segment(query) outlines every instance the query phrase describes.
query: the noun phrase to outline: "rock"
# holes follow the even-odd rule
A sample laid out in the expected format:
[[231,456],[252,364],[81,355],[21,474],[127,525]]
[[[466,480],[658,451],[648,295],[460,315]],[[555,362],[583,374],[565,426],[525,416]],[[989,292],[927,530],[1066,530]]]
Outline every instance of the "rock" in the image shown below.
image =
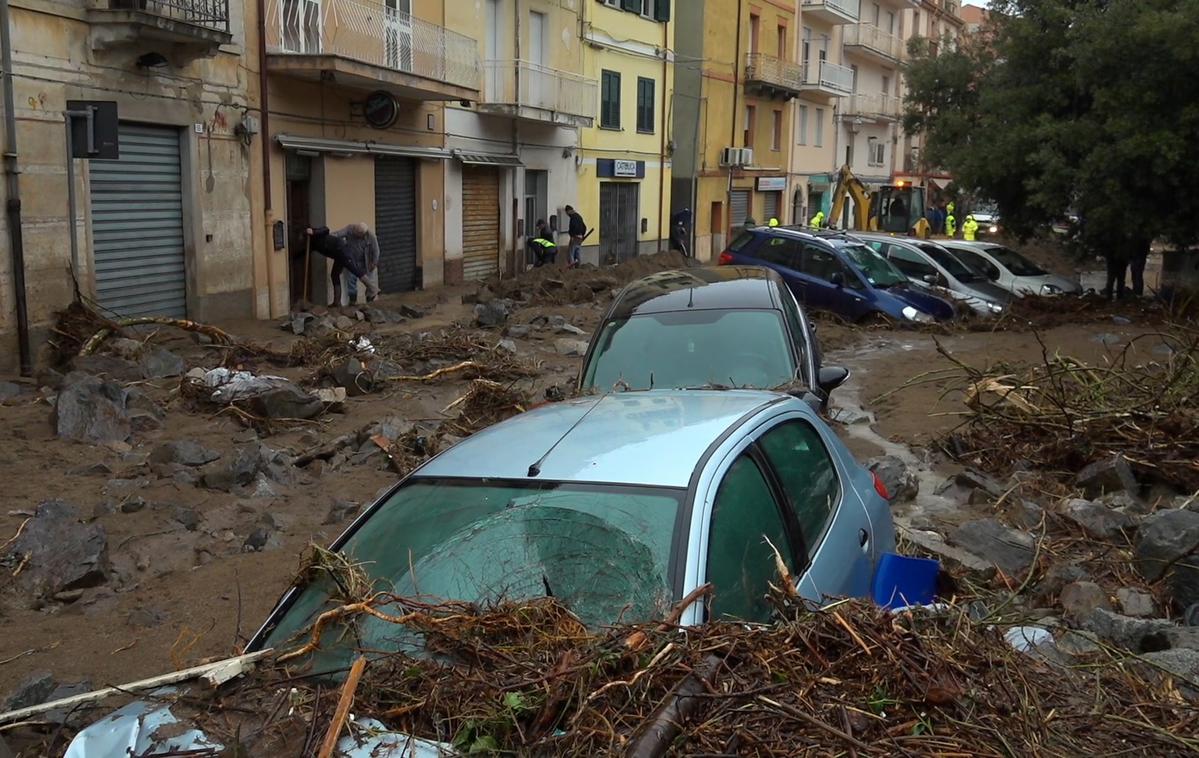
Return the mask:
[[128,514],[135,513],[144,509],[147,503],[141,496],[134,496],[122,502],[120,506],[120,512]]
[[286,485],[292,484],[295,479],[295,473],[289,456],[282,452],[273,449],[259,441],[257,448],[259,460],[258,468],[273,482]]
[[1088,618],[1095,609],[1100,608],[1110,610],[1111,606],[1106,595],[1101,587],[1093,582],[1085,581],[1069,583],[1062,588],[1059,597],[1066,618],[1076,621]]
[[20,385],[13,382],[5,381],[0,381],[0,403],[16,398],[24,393],[24,388]]
[[1134,495],[1139,492],[1140,486],[1130,465],[1124,457],[1119,455],[1088,465],[1076,476],[1076,483],[1083,491],[1084,497],[1093,499],[1110,492],[1124,491]]
[[1031,565],[1035,550],[1035,542],[1031,535],[1004,525],[994,519],[981,519],[963,524],[955,529],[950,538],[950,542],[990,562],[1006,574],[1011,575],[1023,574]]
[[185,439],[159,444],[150,454],[149,459],[150,463],[176,463],[184,466],[195,467],[204,465],[217,460],[222,456],[216,451],[206,448],[194,440]]
[[272,382],[271,386],[246,398],[246,403],[250,411],[261,417],[280,419],[310,419],[323,412],[324,404],[316,397],[288,380],[277,380]]
[[1129,325],[1133,322],[1128,318],[1123,316],[1115,315],[1111,319],[1113,324],[1120,325]]
[[1121,336],[1109,333],[1099,333],[1091,338],[1093,341],[1106,346],[1118,345],[1122,340]]
[[102,380],[94,376],[77,372],[72,372],[65,377],[55,405],[54,418],[57,435],[61,438],[92,443],[120,442],[128,439],[131,431],[127,410],[128,395],[120,385]]
[[1069,656],[1075,657],[1093,654],[1101,651],[1102,647],[1098,642],[1097,635],[1089,632],[1070,630],[1057,640],[1055,645],[1058,650]]
[[1170,566],[1185,556],[1199,549],[1199,514],[1188,510],[1168,510],[1155,513],[1147,517],[1141,522],[1134,554],[1135,563],[1139,572],[1149,581],[1157,581]]
[[168,619],[170,615],[165,612],[157,609],[137,608],[130,612],[127,616],[126,622],[129,626],[151,629],[162,626]]
[[1083,568],[1072,562],[1054,563],[1036,586],[1035,598],[1040,602],[1048,603],[1057,598],[1065,586],[1071,583],[1089,581],[1090,576]]
[[361,506],[357,503],[343,499],[337,498],[332,503],[323,524],[328,525],[338,524],[348,520],[358,514]]
[[231,459],[210,464],[205,467],[201,480],[205,487],[228,492],[239,486],[249,484],[254,478],[260,467],[260,455],[256,445],[244,445],[236,449]]
[[262,551],[268,544],[271,534],[269,529],[265,527],[259,527],[252,532],[245,540],[242,547],[243,552],[255,552]]
[[18,580],[38,597],[49,597],[63,591],[96,586],[107,580],[110,569],[107,550],[108,546],[106,532],[100,524],[83,524],[75,507],[59,500],[49,500],[40,504],[20,535],[10,546],[6,555],[0,557],[6,565],[14,566],[25,563]]
[[79,476],[100,476],[111,475],[112,469],[108,464],[101,462],[95,462],[88,464],[83,464],[74,467],[68,470],[68,474]]
[[290,328],[293,334],[298,335],[304,334],[306,327],[308,321],[314,317],[309,313],[299,313],[293,315],[290,320],[285,324],[285,328]]
[[1199,651],[1176,648],[1167,650],[1144,653],[1139,657],[1143,663],[1135,661],[1130,664],[1144,677],[1161,677],[1162,668],[1180,679],[1180,689],[1193,701],[1199,698],[1199,692],[1194,683],[1199,682]]
[[250,497],[259,498],[272,498],[278,496],[276,489],[272,486],[271,482],[263,473],[259,473],[254,481],[254,489]]
[[557,328],[557,331],[561,333],[577,336],[586,336],[586,331],[567,322]]
[[355,325],[355,321],[347,316],[343,315],[339,315],[334,318],[334,326],[338,329],[344,331],[351,331]]
[[1199,604],[1199,552],[1190,558],[1175,565],[1171,571],[1167,586],[1171,601],[1178,610],[1184,611]]
[[566,356],[581,356],[585,355],[588,348],[588,343],[583,341],[569,338],[560,338],[555,340],[554,344],[555,350],[558,354]]
[[1133,519],[1125,513],[1109,509],[1097,503],[1082,499],[1070,499],[1061,506],[1061,515],[1081,528],[1087,535],[1099,539],[1109,539],[1133,530],[1135,525]]
[[100,376],[105,376],[114,381],[123,382],[139,381],[143,378],[140,367],[132,361],[113,356],[92,354],[84,356],[76,356],[70,360],[71,371]]
[[558,290],[564,289],[566,285],[565,281],[559,279],[547,278],[541,284],[542,288],[547,292],[552,292]]
[[1103,608],[1097,608],[1081,622],[1082,628],[1095,634],[1100,638],[1118,647],[1138,653],[1169,649],[1171,645],[1169,633],[1176,628],[1174,624],[1163,619],[1140,619],[1128,617]]
[[507,352],[511,354],[515,354],[519,351],[516,344],[512,339],[502,339],[497,344],[497,349]]
[[912,501],[919,492],[919,483],[917,479],[909,470],[904,461],[896,456],[882,456],[870,460],[867,464],[867,468],[879,476],[891,497],[891,501],[896,503]]
[[871,413],[862,409],[835,406],[830,409],[829,414],[831,419],[836,422],[844,425],[867,424],[872,423],[873,417]]
[[1030,529],[1034,529],[1039,526],[1044,516],[1044,507],[1034,501],[1026,499],[1020,499],[1013,506],[1011,515],[1013,520],[1019,528]]
[[512,301],[505,299],[495,299],[485,302],[481,301],[474,307],[475,323],[481,327],[495,327],[503,325],[511,315]]
[[182,375],[186,370],[186,364],[180,356],[164,348],[154,348],[144,347],[138,362],[143,377],[147,379],[165,378]]
[[980,490],[993,499],[1001,497],[1006,492],[1006,488],[994,478],[974,469],[968,468],[952,476],[936,490],[936,494],[942,494],[955,486],[960,487],[968,491]]
[[588,285],[580,282],[571,287],[568,294],[569,302],[576,304],[592,302],[595,298],[595,291]]
[[1153,617],[1156,613],[1156,604],[1152,595],[1140,589],[1125,587],[1117,590],[1117,598],[1121,611],[1124,615],[1136,618],[1142,618]]
[[508,325],[505,332],[508,336],[514,339],[527,339],[530,335],[532,331],[532,326],[525,324],[515,325]]
[[398,308],[399,313],[404,317],[408,319],[417,319],[422,318],[427,314],[424,310],[408,304],[401,304]]
[[373,388],[374,382],[372,374],[358,358],[351,356],[336,365],[331,371],[333,380],[339,387],[344,388],[348,396],[359,396],[369,393]]
[[202,519],[200,512],[191,506],[181,505],[177,505],[172,510],[171,519],[177,522],[181,525],[188,531],[197,531]]
[[942,559],[951,567],[959,568],[977,574],[983,578],[989,578],[995,574],[995,567],[988,561],[965,550],[950,545],[936,532],[912,529],[903,531],[903,536],[924,550]]

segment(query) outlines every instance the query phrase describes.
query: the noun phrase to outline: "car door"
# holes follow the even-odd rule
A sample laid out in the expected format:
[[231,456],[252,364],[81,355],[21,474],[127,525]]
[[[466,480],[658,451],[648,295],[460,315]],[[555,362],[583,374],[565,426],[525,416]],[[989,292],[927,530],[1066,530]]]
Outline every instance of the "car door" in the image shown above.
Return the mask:
[[808,303],[815,308],[819,308],[837,313],[851,319],[855,318],[852,300],[844,290],[844,284],[850,274],[833,252],[820,245],[808,242],[803,245],[801,263]]
[[761,264],[776,271],[784,280],[799,299],[804,299],[804,284],[800,271],[800,241],[786,237],[776,236],[772,236],[764,238],[762,243],[753,254]]
[[881,250],[898,269],[912,280],[938,286],[945,287],[948,283],[937,267],[927,260],[923,254],[895,244],[881,243]]

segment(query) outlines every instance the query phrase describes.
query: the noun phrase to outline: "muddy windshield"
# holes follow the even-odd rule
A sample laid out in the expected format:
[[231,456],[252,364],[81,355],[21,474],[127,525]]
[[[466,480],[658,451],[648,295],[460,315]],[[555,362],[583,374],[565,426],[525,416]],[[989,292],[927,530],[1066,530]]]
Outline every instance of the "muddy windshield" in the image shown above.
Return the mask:
[[[675,521],[683,494],[682,490],[611,485],[415,479],[396,492],[350,536],[339,552],[360,569],[353,578],[317,563],[305,573],[308,581],[267,635],[263,646],[286,650],[306,642],[312,622],[321,613],[380,591],[427,602],[459,600],[484,604],[549,596],[555,597],[590,626],[658,618],[669,612],[672,596],[668,569]],[[348,663],[355,650],[419,652],[422,643],[416,632],[370,616],[357,616],[352,625],[323,632],[314,670],[333,670]],[[387,614],[389,605],[377,608]]]
[[768,389],[782,386],[795,380],[796,368],[781,313],[771,310],[717,310],[713,309],[649,314],[608,321],[603,327],[584,376],[584,387],[606,391],[616,387],[635,390],[689,388],[711,386]]
[[864,274],[872,286],[884,289],[894,286],[903,284],[908,281],[907,277],[883,256],[871,248],[860,244],[844,245],[840,250]]
[[986,252],[998,261],[1015,276],[1044,276],[1046,272],[1019,253],[1006,247],[996,246],[985,248]]

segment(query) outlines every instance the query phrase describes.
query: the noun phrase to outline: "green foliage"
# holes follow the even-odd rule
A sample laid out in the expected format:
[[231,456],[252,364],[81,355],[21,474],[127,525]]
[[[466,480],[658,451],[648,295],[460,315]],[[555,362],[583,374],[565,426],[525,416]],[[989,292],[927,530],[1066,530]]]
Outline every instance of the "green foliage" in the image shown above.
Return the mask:
[[965,39],[958,49],[931,56],[927,45],[916,41],[906,73],[909,89],[904,125],[909,132],[925,131],[925,160],[948,169],[960,185],[996,200],[1007,228],[1025,236],[1073,208],[1082,215],[1087,240],[1104,252],[1154,236],[1185,245],[1199,241],[1199,194],[1199,77],[1199,0],[997,0],[992,6],[991,24],[984,34]]

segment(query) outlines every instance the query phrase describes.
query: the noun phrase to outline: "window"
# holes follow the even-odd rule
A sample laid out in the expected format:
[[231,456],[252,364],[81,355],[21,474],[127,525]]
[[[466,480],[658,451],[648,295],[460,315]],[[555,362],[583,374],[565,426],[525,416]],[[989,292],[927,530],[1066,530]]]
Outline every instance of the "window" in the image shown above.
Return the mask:
[[877,138],[871,138],[868,142],[868,165],[875,166],[883,166],[885,162],[885,143]]
[[895,16],[894,12],[887,12],[887,29],[888,33],[893,34],[895,33]]
[[744,125],[743,146],[753,148],[753,135],[755,127],[756,115],[756,107],[748,104],[745,108],[744,121]]
[[749,41],[749,53],[752,54],[758,52],[759,48],[760,17],[755,14],[751,14],[750,18]]
[[772,114],[772,139],[771,143],[773,151],[781,151],[781,145],[783,126],[783,114],[781,110],[774,110]]
[[777,25],[777,57],[781,59],[786,59],[787,55],[787,27],[784,25]]
[[804,105],[800,105],[798,109],[799,113],[798,140],[798,144],[803,145],[807,145],[808,115],[808,106]]
[[881,9],[879,3],[873,3],[873,22],[876,27],[880,24],[881,13]]
[[845,279],[845,272],[843,266],[833,253],[815,245],[809,244],[804,247],[802,258],[802,272],[807,275],[831,283],[834,274],[839,274]]
[[975,253],[962,250],[954,250],[952,252],[962,263],[983,273],[993,281],[999,280],[1001,274],[1000,270],[993,264],[982,256]]
[[859,72],[857,64],[851,64],[852,82],[852,91],[856,94],[858,91],[858,84]]
[[759,467],[748,454],[742,454],[732,465],[721,483],[714,502],[708,549],[707,581],[713,584],[715,592],[710,606],[712,618],[728,617],[751,621],[767,621],[771,610],[765,598],[769,582],[775,579],[774,556],[767,539],[777,548],[788,568],[794,572],[793,550],[781,512]]
[[882,245],[890,261],[902,272],[910,278],[918,281],[922,280],[927,276],[937,277],[939,273],[936,268],[926,261],[917,253],[895,245]]
[[890,76],[885,75],[881,77],[881,92],[885,95],[889,94],[890,86]]
[[919,36],[923,36],[920,31],[920,27],[921,17],[919,11],[915,11],[913,14],[913,34]]
[[766,458],[776,474],[788,506],[796,518],[804,544],[809,556],[813,556],[830,521],[840,497],[841,489],[835,467],[817,431],[805,421],[789,421],[764,434],[759,443]]
[[638,76],[637,85],[637,131],[645,133],[652,133],[654,128],[655,80]]
[[670,0],[629,0],[632,5],[632,10],[634,10],[644,17],[652,20],[661,21],[670,21]]
[[802,28],[802,43],[801,54],[802,56],[800,61],[801,65],[806,66],[810,59],[810,54],[812,34],[811,28],[806,26]]
[[620,114],[621,104],[621,75],[617,72],[602,70],[600,126],[604,128],[619,129],[621,124]]
[[754,252],[753,257],[764,262],[791,269],[798,272],[801,267],[801,257],[802,241],[780,237],[771,237],[769,241]]
[[820,108],[815,108],[815,125],[814,146],[818,147],[822,147],[823,143],[824,109]]

